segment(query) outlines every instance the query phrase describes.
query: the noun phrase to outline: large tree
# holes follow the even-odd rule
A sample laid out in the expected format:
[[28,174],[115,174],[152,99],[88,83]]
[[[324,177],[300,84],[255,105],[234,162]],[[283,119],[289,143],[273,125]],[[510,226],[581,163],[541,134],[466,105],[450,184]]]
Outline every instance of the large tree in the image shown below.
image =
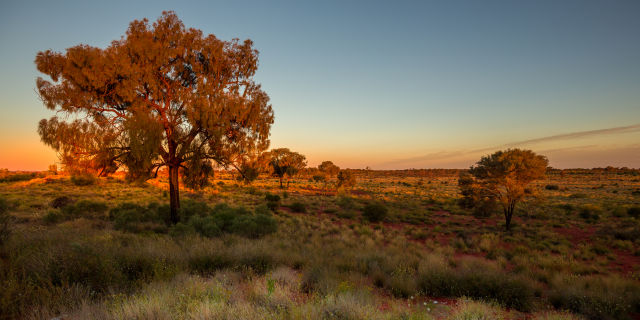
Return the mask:
[[269,164],[271,167],[273,175],[279,177],[280,183],[280,188],[283,188],[283,178],[287,175],[287,188],[289,185],[289,179],[296,175],[301,170],[305,168],[307,164],[306,157],[299,153],[291,151],[287,148],[272,149],[268,154]]
[[90,165],[110,169],[124,167],[131,178],[146,179],[156,174],[158,169],[165,166],[169,169],[171,221],[178,222],[179,194],[179,170],[196,182],[202,182],[210,171],[212,161],[227,167],[232,156],[250,150],[268,148],[270,128],[273,122],[273,113],[268,96],[253,79],[258,65],[258,54],[250,40],[223,41],[194,28],[186,29],[174,12],[165,12],[151,26],[147,19],[131,21],[125,36],[103,49],[84,45],[73,46],[62,53],[49,50],[37,53],[35,62],[39,71],[49,76],[51,81],[37,78],[37,87],[44,105],[65,118],[54,117],[40,122],[39,130],[42,140],[68,158],[82,159]]
[[530,150],[510,149],[505,151],[498,151],[490,155],[482,157],[468,172],[472,175],[464,177],[460,184],[464,197],[476,206],[486,205],[490,201],[495,201],[502,206],[507,230],[510,229],[511,222],[517,203],[531,193],[528,186],[534,181],[544,177],[548,164],[548,159],[544,156],[536,154]]

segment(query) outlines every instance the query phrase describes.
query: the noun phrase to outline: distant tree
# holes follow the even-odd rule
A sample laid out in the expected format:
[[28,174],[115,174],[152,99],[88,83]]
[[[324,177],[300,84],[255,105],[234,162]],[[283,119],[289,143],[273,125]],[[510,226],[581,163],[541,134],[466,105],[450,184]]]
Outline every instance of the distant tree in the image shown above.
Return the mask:
[[246,154],[242,156],[237,160],[232,162],[231,165],[237,170],[238,174],[238,181],[241,181],[246,184],[250,184],[258,178],[261,173],[266,171],[268,166],[268,153],[261,153],[257,154]]
[[352,171],[347,169],[348,170],[340,170],[337,177],[338,181],[337,187],[339,188],[343,188],[348,190],[353,188],[355,186],[356,182],[356,178],[353,172]]
[[484,157],[469,169],[470,176],[464,177],[464,181],[459,183],[464,198],[466,192],[471,192],[470,199],[484,199],[471,204],[475,206],[486,205],[486,201],[495,201],[502,206],[507,230],[510,229],[512,217],[517,203],[530,194],[527,187],[532,182],[544,177],[548,164],[548,160],[545,156],[537,155],[530,150],[511,149],[504,151],[499,151]]
[[330,178],[334,177],[340,172],[340,168],[332,162],[330,161],[324,161],[318,166],[318,170],[325,176],[324,182],[326,188],[326,184]]
[[48,173],[52,175],[57,175],[58,173],[58,169],[56,164],[52,164],[48,166]]
[[103,174],[124,166],[130,179],[147,179],[156,175],[159,169],[166,166],[169,170],[170,216],[173,223],[178,222],[179,194],[179,171],[183,170],[187,183],[201,186],[211,172],[212,161],[224,166],[229,165],[231,155],[253,148],[265,150],[269,143],[268,136],[274,118],[268,95],[252,80],[258,65],[258,53],[249,39],[241,43],[237,40],[223,41],[194,28],[187,29],[173,12],[165,12],[151,26],[147,19],[131,21],[125,36],[103,49],[80,44],[61,53],[48,50],[37,54],[35,62],[39,71],[49,76],[52,81],[37,78],[37,88],[45,107],[72,119],[68,123],[56,117],[40,121],[39,130],[41,140],[59,152],[65,166],[79,162],[88,169],[94,169]]
[[273,175],[279,177],[280,183],[280,187],[283,188],[283,178],[287,175],[287,188],[289,185],[289,179],[293,177],[301,170],[305,168],[307,164],[305,156],[296,152],[292,152],[287,148],[280,148],[278,149],[274,149],[269,152],[269,163],[272,169]]

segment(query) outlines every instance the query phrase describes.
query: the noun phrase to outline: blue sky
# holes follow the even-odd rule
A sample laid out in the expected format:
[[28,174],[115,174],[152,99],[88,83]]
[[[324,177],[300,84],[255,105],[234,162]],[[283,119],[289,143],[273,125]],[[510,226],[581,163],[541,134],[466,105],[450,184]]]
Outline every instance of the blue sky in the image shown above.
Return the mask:
[[400,168],[421,167],[466,167],[491,150],[507,147],[525,147],[547,155],[554,167],[590,167],[612,165],[640,168],[640,119],[640,1],[409,1],[405,2],[345,1],[238,2],[234,1],[117,1],[101,2],[79,1],[6,1],[0,4],[0,107],[4,116],[0,119],[0,166],[12,169],[42,169],[56,160],[54,153],[40,143],[36,131],[37,121],[52,114],[41,105],[34,90],[37,73],[33,61],[38,51],[49,49],[60,51],[81,43],[103,47],[124,34],[130,21],[146,17],[153,21],[165,10],[174,10],[185,24],[224,39],[251,38],[260,52],[260,66],[256,78],[271,97],[276,119],[272,131],[272,147],[288,147],[307,155],[310,166],[329,159],[344,167]]

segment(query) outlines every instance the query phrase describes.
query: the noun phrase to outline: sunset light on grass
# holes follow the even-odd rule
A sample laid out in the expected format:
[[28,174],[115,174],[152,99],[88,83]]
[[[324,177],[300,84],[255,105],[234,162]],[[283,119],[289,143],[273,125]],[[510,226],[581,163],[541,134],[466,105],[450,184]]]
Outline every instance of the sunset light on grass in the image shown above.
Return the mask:
[[537,1],[201,1],[74,1],[13,1],[0,3],[0,109],[0,319],[304,319],[545,320],[640,319],[640,24],[640,1]]

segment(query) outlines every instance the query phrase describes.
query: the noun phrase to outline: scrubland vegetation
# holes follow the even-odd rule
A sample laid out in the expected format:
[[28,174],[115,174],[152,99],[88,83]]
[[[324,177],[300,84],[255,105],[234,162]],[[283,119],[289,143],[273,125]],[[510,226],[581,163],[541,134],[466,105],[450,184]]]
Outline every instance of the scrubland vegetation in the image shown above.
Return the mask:
[[305,155],[285,148],[267,150],[274,116],[269,96],[253,78],[258,67],[258,53],[250,39],[224,41],[193,28],[186,28],[174,12],[163,12],[158,21],[133,20],[124,36],[103,49],[80,44],[63,52],[41,51],[35,57],[36,67],[45,77],[35,80],[40,100],[55,116],[40,121],[38,128],[41,141],[55,150],[67,176],[59,175],[55,165],[46,173],[0,173],[0,318],[71,319],[610,319],[637,318],[640,313],[640,181],[637,170],[548,171],[548,159],[529,150],[509,149],[484,157],[468,171],[452,170],[377,171],[341,169],[329,161],[308,169]]
[[279,188],[279,179],[263,177],[248,187],[229,172],[217,172],[210,186],[197,191],[183,188],[179,224],[170,224],[166,176],[133,185],[118,177],[98,178],[87,184],[57,174],[25,181],[7,181],[0,184],[0,209],[8,227],[2,228],[0,313],[2,318],[129,319],[446,319],[631,319],[640,314],[640,222],[638,217],[640,178],[636,171],[551,171],[533,186],[540,191],[517,207],[509,232],[499,210],[486,217],[475,217],[474,210],[461,207],[457,170],[373,171],[351,170],[358,183],[351,192],[334,190],[335,181],[316,181],[313,170],[305,172],[285,190]]

